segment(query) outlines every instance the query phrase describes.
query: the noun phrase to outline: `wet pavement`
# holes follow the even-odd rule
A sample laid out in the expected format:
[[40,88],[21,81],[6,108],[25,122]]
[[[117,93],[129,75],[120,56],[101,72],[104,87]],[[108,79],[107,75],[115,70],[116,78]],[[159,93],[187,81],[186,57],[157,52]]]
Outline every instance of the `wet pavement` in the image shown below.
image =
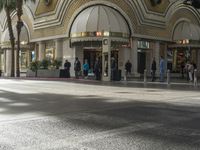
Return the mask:
[[150,83],[145,84],[136,81],[128,82],[123,81],[117,82],[99,82],[93,81],[87,82],[84,80],[67,80],[51,81],[51,79],[46,80],[0,79],[0,149],[10,150],[14,149],[21,150],[43,150],[99,150],[167,150],[196,150],[200,149],[200,96],[199,87],[195,87],[191,84],[174,84],[170,85],[157,83]]

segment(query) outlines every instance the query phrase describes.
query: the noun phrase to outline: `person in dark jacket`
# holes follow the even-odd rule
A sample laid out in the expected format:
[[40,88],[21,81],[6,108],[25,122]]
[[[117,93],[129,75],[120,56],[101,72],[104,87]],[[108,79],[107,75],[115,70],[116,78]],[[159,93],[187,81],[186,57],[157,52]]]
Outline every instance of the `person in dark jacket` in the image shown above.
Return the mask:
[[125,65],[126,76],[131,75],[131,71],[132,65],[130,61],[128,60]]
[[155,81],[155,75],[156,71],[157,67],[156,69],[156,63],[155,58],[153,58],[152,65],[151,64],[151,69],[152,81]]
[[101,74],[100,76],[101,70],[101,66],[99,58],[96,58],[96,60],[94,66],[95,79],[97,80],[101,80]]
[[65,75],[66,78],[70,78],[70,70],[71,64],[67,59],[64,64],[64,69],[66,73],[66,77]]
[[78,79],[80,74],[81,68],[81,64],[77,56],[74,63],[74,67],[75,75],[76,79]]
[[117,70],[117,65],[114,57],[112,57],[111,60],[111,81],[112,81],[116,80],[114,78],[115,71]]

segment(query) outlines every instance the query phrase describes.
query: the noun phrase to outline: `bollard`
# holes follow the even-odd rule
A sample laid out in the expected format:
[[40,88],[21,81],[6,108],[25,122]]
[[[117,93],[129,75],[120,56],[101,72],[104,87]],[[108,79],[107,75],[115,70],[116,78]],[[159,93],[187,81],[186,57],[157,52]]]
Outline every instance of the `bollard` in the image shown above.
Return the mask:
[[198,82],[197,84],[197,69],[195,69],[194,72],[194,86],[197,86]]
[[170,84],[170,70],[168,68],[167,73],[167,84]]
[[144,83],[148,82],[147,81],[147,70],[145,68],[144,73]]
[[127,73],[125,69],[124,81],[127,81]]

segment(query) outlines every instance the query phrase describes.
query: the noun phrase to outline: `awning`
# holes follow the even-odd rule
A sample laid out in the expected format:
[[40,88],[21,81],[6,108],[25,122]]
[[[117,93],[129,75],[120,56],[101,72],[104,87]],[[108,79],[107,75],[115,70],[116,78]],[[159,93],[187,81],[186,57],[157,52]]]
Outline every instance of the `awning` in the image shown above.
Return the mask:
[[184,40],[186,39],[195,41],[199,41],[200,39],[200,27],[197,25],[190,22],[184,21],[183,21],[179,23],[176,27],[174,31],[173,38],[174,41]]
[[130,30],[128,25],[126,21],[122,15],[114,9],[110,7],[101,5],[97,5],[88,8],[84,10],[77,16],[72,25],[71,30],[71,41],[79,41],[98,40],[102,40],[103,37],[112,37],[112,39],[119,40],[126,39],[125,42],[130,36]]

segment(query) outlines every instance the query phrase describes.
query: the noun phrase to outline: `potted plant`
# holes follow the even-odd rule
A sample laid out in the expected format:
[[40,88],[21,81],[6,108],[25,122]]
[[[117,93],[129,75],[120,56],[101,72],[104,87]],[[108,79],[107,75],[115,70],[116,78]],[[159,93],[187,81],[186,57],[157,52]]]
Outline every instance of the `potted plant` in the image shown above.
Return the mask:
[[60,66],[62,66],[62,61],[57,59],[56,59],[54,60],[53,60],[52,64],[54,68],[59,69]]
[[44,69],[48,69],[49,65],[50,65],[50,61],[46,59],[43,59],[41,62],[41,68]]
[[30,70],[34,72],[35,72],[35,77],[37,77],[37,72],[40,67],[41,63],[42,62],[36,61],[34,61],[30,63]]

